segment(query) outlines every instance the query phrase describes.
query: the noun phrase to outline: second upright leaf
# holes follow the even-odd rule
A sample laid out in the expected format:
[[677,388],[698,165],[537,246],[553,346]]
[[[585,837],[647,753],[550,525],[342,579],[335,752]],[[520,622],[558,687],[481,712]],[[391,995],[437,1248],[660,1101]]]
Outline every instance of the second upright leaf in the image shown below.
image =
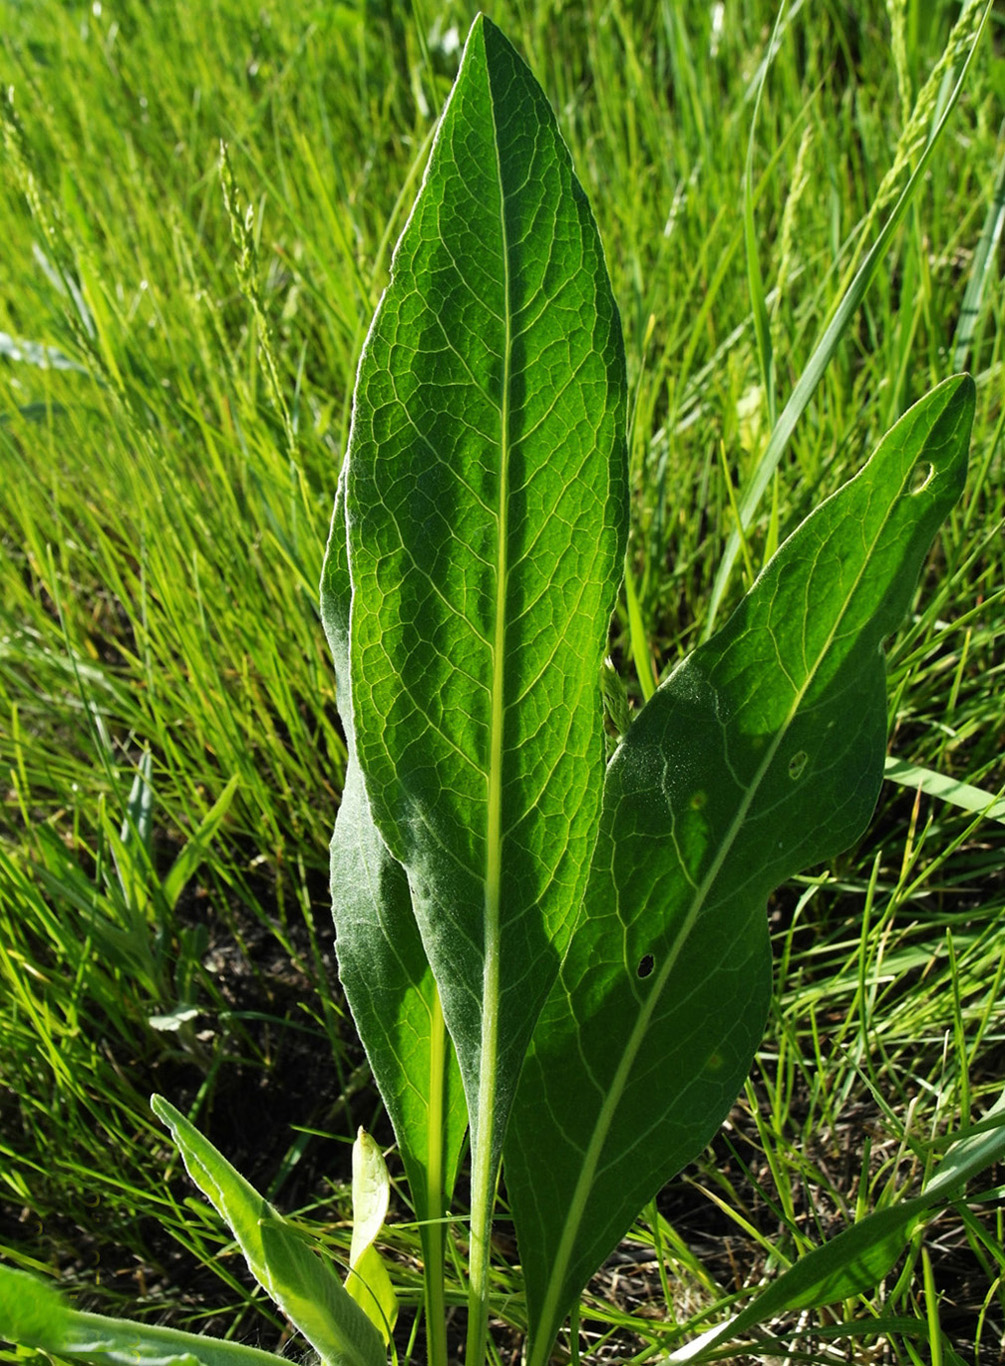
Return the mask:
[[535,1032],[507,1136],[506,1173],[527,1288],[531,1335],[529,1366],[542,1366],[575,1297],[648,1199],[708,1142],[736,1097],[760,1039],[770,997],[770,956],[765,904],[770,891],[797,871],[845,849],[865,828],[882,780],[886,714],[882,639],[900,623],[933,535],[962,490],[974,404],[973,381],[960,376],[944,382],[902,417],[858,476],[818,507],[780,548],[724,628],[679,665],[644,707],[608,766],[600,839],[580,921]]

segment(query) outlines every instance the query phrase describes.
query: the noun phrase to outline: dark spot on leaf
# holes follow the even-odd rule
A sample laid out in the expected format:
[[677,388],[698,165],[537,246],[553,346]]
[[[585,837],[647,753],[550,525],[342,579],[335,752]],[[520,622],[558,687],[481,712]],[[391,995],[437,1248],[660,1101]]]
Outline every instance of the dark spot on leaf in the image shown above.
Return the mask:
[[646,978],[652,973],[654,966],[654,960],[653,955],[647,953],[641,959],[638,965],[637,974],[640,979]]
[[798,779],[802,774],[805,768],[807,762],[808,756],[805,751],[799,751],[790,758],[788,768],[790,778],[794,780]]

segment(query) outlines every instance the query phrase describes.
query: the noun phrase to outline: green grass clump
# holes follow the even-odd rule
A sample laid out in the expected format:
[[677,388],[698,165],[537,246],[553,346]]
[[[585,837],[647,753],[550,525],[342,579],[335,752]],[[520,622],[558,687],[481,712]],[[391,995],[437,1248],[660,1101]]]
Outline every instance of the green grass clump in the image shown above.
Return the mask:
[[[474,7],[461,3],[213,4],[64,4],[9,4],[2,39],[4,173],[0,180],[0,772],[0,1251],[24,1265],[59,1271],[100,1301],[198,1324],[219,1310],[231,1332],[278,1340],[211,1217],[172,1168],[146,1102],[155,1087],[196,1112],[217,1143],[287,1208],[307,1211],[344,1257],[348,1145],[360,1121],[385,1134],[334,978],[325,862],[345,759],[316,593],[359,349],[415,192]],[[756,257],[746,258],[743,209],[748,140],[775,16],[773,6],[509,2],[490,7],[547,88],[599,221],[625,329],[631,383],[632,587],[614,628],[612,651],[636,666],[636,700],[697,641],[708,618],[716,572],[776,416],[919,154],[947,93],[958,4],[789,5],[757,106],[749,173]],[[931,1148],[979,1113],[1002,1073],[1005,888],[1004,824],[891,782],[860,849],[788,889],[772,908],[778,982],[771,1028],[745,1096],[706,1159],[659,1199],[582,1311],[589,1344],[623,1332],[633,1296],[644,1311],[609,1347],[622,1353],[670,1347],[682,1325],[919,1179]],[[877,438],[927,387],[964,366],[979,382],[971,477],[891,650],[891,755],[995,795],[1005,785],[1002,392],[1003,36],[993,14],[941,143],[863,303],[785,451],[726,589],[727,606],[789,528],[859,465]],[[1000,1218],[989,1198],[940,1220],[886,1285],[856,1307],[860,1352],[897,1363],[928,1359],[937,1318],[948,1349],[993,1361],[1005,1322]],[[417,1240],[402,1204],[392,1234],[406,1297],[418,1302]],[[803,1326],[811,1361],[844,1352],[822,1319]],[[759,344],[749,281],[760,276],[767,329]],[[522,1311],[498,1265],[500,1303],[518,1330]]]

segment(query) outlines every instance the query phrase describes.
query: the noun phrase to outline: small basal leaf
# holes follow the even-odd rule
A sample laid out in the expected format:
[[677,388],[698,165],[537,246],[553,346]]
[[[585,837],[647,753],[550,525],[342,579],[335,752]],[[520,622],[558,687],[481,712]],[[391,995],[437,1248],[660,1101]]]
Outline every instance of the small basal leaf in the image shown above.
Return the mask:
[[793,874],[846,848],[865,828],[883,775],[886,709],[882,640],[903,619],[931,538],[962,490],[974,403],[974,383],[960,376],[942,384],[900,420],[856,478],[818,508],[776,553],[724,629],[680,665],[640,713],[608,766],[601,833],[582,913],[556,985],[538,1022],[507,1139],[506,1174],[527,1287],[534,1366],[545,1361],[558,1329],[584,1284],[658,1188],[701,1150],[729,1111],[761,1036],[770,993],[770,954],[764,903],[773,888]]
[[255,1278],[317,1351],[323,1362],[336,1366],[386,1366],[381,1336],[344,1288],[331,1262],[314,1251],[302,1234],[291,1225],[260,1195],[183,1115],[161,1097],[155,1095],[150,1103],[156,1115],[170,1130],[191,1178],[208,1198],[233,1232]]

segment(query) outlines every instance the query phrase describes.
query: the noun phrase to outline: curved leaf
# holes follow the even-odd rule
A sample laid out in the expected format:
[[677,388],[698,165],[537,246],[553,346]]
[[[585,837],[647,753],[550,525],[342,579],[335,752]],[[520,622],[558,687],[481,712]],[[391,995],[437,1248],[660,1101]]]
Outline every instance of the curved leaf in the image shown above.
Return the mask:
[[353,1222],[350,1255],[350,1273],[346,1282],[347,1292],[363,1310],[388,1344],[397,1318],[398,1301],[386,1267],[375,1244],[386,1219],[390,1190],[390,1178],[380,1147],[361,1126],[353,1147],[352,1164],[352,1188]]
[[781,547],[722,631],[683,662],[643,709],[608,767],[601,834],[582,914],[555,988],[538,1022],[506,1143],[507,1182],[520,1243],[534,1340],[529,1361],[543,1362],[572,1301],[654,1191],[699,1152],[724,1118],[740,1086],[761,1035],[771,986],[765,898],[785,878],[848,847],[868,821],[881,783],[885,742],[885,682],[881,642],[906,612],[922,561],[938,526],[962,490],[974,401],[973,381],[962,376],[945,382],[902,418],[856,478],[818,508]]
[[151,1098],[152,1110],[170,1131],[193,1181],[212,1203],[234,1235],[256,1280],[316,1350],[324,1366],[385,1366],[381,1335],[346,1291],[329,1259],[317,1255],[307,1239],[277,1212],[179,1111],[158,1095]]

